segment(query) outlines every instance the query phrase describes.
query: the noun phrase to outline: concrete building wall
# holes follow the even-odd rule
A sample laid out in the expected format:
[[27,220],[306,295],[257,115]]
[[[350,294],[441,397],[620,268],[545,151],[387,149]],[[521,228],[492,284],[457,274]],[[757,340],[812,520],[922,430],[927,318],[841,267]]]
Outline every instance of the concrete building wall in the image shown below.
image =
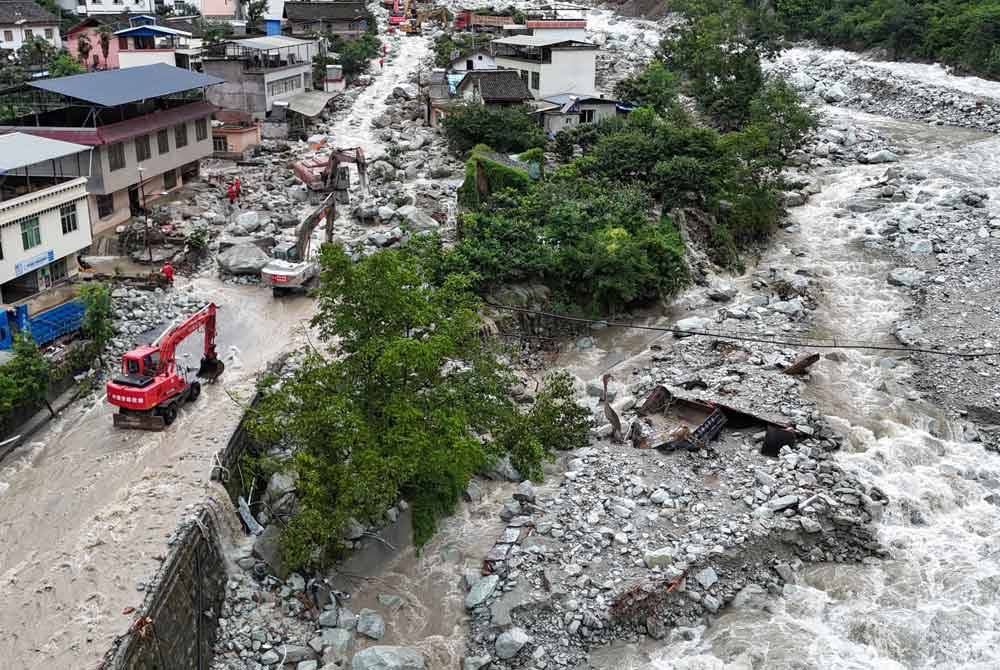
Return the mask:
[[[497,68],[496,62],[491,54],[484,52],[478,52],[453,60],[450,65],[450,69],[456,73],[465,72],[472,70],[491,70]],[[469,66],[471,60],[471,68]]]
[[256,120],[263,119],[268,109],[263,76],[245,74],[242,62],[225,60],[205,60],[202,65],[204,73],[221,78],[225,82],[208,88],[206,94],[208,101],[220,108],[239,110],[253,115]]
[[124,68],[135,67],[160,63],[166,64],[172,66],[176,66],[176,58],[174,49],[152,49],[148,50],[126,50],[118,53],[119,68]]
[[535,37],[587,41],[587,32],[586,28],[540,28],[536,27],[531,29],[531,35]]
[[[266,111],[270,113],[274,101],[287,100],[305,91],[313,89],[312,74],[312,66],[308,62],[293,67],[289,67],[267,73],[264,78],[266,95]],[[276,86],[282,81],[289,80],[294,83],[293,77],[298,77],[298,87],[279,93],[273,92],[272,83]]]
[[108,54],[106,58],[101,50],[99,33],[96,28],[85,28],[67,36],[64,46],[76,60],[80,60],[78,45],[80,35],[85,35],[89,41],[91,46],[88,56],[87,68],[92,68],[94,56],[98,58],[98,68],[105,69],[119,69],[119,46],[117,38],[110,39],[108,46]]
[[0,48],[14,50],[20,48],[29,37],[40,38],[44,39],[58,49],[63,46],[58,24],[54,23],[50,25],[33,25],[27,26],[8,24],[0,25]]
[[[42,269],[54,262],[67,257],[67,274],[75,274],[78,270],[74,255],[91,244],[91,230],[86,189],[87,179],[81,177],[0,203],[0,245],[3,257],[0,261],[0,284]],[[21,222],[34,220],[37,216],[40,243],[25,249]],[[76,229],[63,233],[61,211],[62,207],[74,207],[76,214]]]
[[77,13],[81,15],[120,14],[127,11],[133,14],[155,14],[154,0],[84,0],[77,8]]

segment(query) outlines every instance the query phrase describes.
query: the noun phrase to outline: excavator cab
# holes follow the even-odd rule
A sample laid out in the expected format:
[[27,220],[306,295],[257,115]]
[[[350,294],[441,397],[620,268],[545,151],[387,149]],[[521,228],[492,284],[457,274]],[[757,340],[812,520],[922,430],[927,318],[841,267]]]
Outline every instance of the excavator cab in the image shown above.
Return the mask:
[[272,257],[278,260],[282,260],[295,263],[304,260],[299,257],[296,242],[284,242],[274,246],[271,253]]
[[144,388],[152,383],[159,369],[160,357],[159,350],[153,347],[140,347],[123,355],[121,375],[115,377],[113,381],[122,385],[137,388]]

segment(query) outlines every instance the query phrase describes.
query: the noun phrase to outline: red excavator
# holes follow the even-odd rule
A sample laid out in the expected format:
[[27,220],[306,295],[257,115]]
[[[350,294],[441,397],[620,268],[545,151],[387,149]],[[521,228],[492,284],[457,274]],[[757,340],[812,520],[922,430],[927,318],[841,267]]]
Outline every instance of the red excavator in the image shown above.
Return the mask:
[[176,362],[176,349],[182,341],[204,327],[204,353],[196,376],[213,382],[223,373],[224,365],[217,357],[215,344],[217,306],[211,303],[180,324],[173,327],[151,345],[137,348],[123,355],[121,374],[113,378],[107,385],[107,400],[120,409],[114,416],[114,426],[152,430],[162,430],[173,422],[182,403],[197,400],[201,391],[201,384],[190,376],[190,370]]

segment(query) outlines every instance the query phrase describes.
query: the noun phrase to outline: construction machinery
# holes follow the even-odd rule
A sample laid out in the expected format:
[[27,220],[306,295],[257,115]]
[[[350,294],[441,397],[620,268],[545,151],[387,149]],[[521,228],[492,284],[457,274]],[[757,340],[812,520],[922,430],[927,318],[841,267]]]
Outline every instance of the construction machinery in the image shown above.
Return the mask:
[[498,16],[478,14],[471,10],[462,10],[455,15],[454,26],[455,30],[467,30],[475,32],[481,30],[499,30],[505,25],[513,24],[514,20],[512,16]]
[[448,10],[443,7],[433,7],[423,11],[417,12],[416,16],[412,18],[401,26],[401,32],[408,35],[420,35],[422,31],[422,26],[425,21],[437,19],[443,26],[447,26],[450,16]]
[[[199,397],[201,390],[200,378],[213,382],[223,373],[224,365],[218,358],[216,351],[216,304],[210,303],[181,323],[169,329],[151,345],[139,347],[122,355],[121,373],[107,383],[107,401],[120,409],[114,416],[114,426],[150,430],[162,430],[175,420],[179,407],[185,402],[192,402]],[[176,351],[180,343],[200,329],[204,330],[203,354],[199,368],[193,376],[192,370],[176,361]]]
[[293,171],[312,191],[320,191],[328,193],[317,208],[312,212],[297,226],[295,240],[276,245],[271,251],[272,259],[261,271],[262,282],[271,287],[276,297],[295,291],[306,290],[318,276],[319,267],[310,257],[309,250],[313,232],[320,221],[325,221],[325,242],[331,242],[336,214],[336,203],[349,203],[350,172],[347,163],[354,163],[357,167],[361,189],[367,190],[366,162],[363,150],[359,147],[345,149],[335,149],[325,158],[302,161],[293,164]]
[[392,10],[388,19],[390,26],[397,26],[407,21],[411,16],[413,11],[412,6],[412,0],[405,0],[405,3],[401,11],[399,0],[394,0]]

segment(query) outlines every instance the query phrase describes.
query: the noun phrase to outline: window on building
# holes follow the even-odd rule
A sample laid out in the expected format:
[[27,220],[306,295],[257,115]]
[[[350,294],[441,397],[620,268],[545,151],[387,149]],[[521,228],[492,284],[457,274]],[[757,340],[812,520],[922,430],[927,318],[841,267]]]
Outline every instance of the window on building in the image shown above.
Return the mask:
[[582,110],[580,119],[581,123],[593,123],[595,116],[595,110]]
[[529,80],[529,72],[526,70],[520,70],[520,75],[523,81],[528,82]]
[[186,146],[188,142],[187,127],[185,123],[182,123],[175,126],[175,144],[178,149]]
[[52,40],[53,36],[53,29],[49,28],[45,28],[44,31],[45,38],[48,40]]
[[110,172],[125,168],[125,156],[124,145],[121,141],[108,146],[108,159]]
[[128,50],[128,39],[125,37],[118,37],[118,50],[123,51]]
[[280,79],[268,83],[268,95],[272,97],[284,94],[298,89],[302,87],[301,79],[301,75],[297,75]]
[[114,199],[113,194],[109,194],[105,195],[97,195],[96,198],[97,209],[99,218],[103,219],[111,216],[114,211]]
[[67,259],[64,257],[50,264],[49,269],[51,276],[53,282],[61,281],[68,276]]
[[31,38],[35,35],[33,35],[33,30],[31,29],[25,29],[24,31],[26,40]]
[[23,220],[20,222],[23,250],[27,250],[41,245],[41,238],[39,220],[38,216],[34,216]]
[[77,207],[77,203],[73,203],[60,207],[60,215],[63,235],[78,231]]
[[531,85],[530,83],[531,89],[538,90],[540,86],[540,74],[537,72],[531,72]]
[[13,32],[10,30],[4,30],[3,33],[4,41],[7,42],[12,42],[13,40]]
[[221,137],[213,136],[213,151],[218,152],[227,152],[228,148],[227,141],[225,137]]
[[175,188],[177,184],[177,176],[175,170],[169,170],[163,173],[163,182],[165,190],[169,190]]
[[208,136],[208,124],[207,119],[203,118],[195,121],[196,135],[196,141],[204,141]]
[[150,139],[148,135],[138,136],[135,140],[136,156],[138,162],[142,162],[150,159],[151,153]]
[[159,131],[157,135],[158,151],[160,155],[168,154],[170,150],[168,130],[164,129]]

